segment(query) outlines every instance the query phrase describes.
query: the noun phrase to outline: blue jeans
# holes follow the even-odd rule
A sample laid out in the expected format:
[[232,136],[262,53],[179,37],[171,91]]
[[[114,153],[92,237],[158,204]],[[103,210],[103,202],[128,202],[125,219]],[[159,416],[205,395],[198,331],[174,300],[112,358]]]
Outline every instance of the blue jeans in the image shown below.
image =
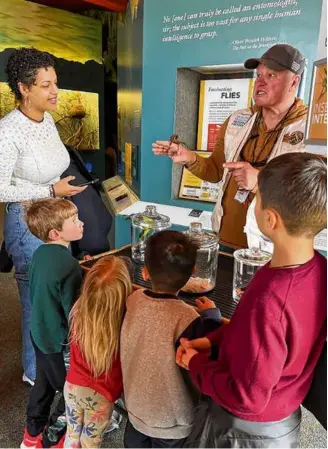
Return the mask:
[[25,211],[23,205],[19,203],[8,203],[4,220],[4,239],[8,253],[12,257],[15,268],[15,275],[19,291],[21,307],[22,348],[22,361],[24,372],[30,379],[35,380],[36,372],[36,366],[34,349],[30,337],[30,327],[32,306],[29,295],[29,266],[34,252],[43,242],[37,238],[29,231],[24,218]]

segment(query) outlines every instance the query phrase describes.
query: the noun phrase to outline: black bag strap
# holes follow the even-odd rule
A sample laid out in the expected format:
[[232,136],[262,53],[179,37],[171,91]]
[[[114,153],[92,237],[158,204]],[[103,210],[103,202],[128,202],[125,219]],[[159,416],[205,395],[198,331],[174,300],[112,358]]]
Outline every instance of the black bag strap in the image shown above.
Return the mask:
[[3,273],[10,273],[13,267],[13,263],[12,259],[9,255],[7,251],[5,246],[5,242],[3,241],[1,246],[0,253],[0,272]]

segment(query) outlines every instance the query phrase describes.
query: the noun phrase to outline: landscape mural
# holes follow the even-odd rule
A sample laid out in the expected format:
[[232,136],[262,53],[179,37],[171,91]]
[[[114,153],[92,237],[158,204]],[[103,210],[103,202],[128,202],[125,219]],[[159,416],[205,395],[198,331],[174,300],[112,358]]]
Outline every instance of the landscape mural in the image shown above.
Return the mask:
[[52,114],[63,143],[69,145],[79,150],[97,150],[101,148],[103,116],[99,117],[100,103],[103,95],[104,69],[102,62],[102,26],[100,21],[94,19],[22,0],[10,0],[10,2],[0,1],[0,119],[17,106],[15,99],[6,83],[6,78],[4,70],[8,58],[14,49],[22,47],[32,47],[52,53],[56,60],[56,70],[60,88],[57,107]]
[[[99,135],[99,95],[96,93],[60,89],[58,96],[58,103],[55,111],[51,112],[63,143],[69,145],[78,150],[96,150],[100,148]],[[15,98],[7,84],[2,82],[0,85],[0,119],[17,106]]]
[[91,60],[101,64],[102,46],[102,42],[101,27],[96,20],[76,14],[72,14],[58,9],[51,8],[22,0],[9,0],[0,2],[0,52],[8,48],[18,48],[24,46],[37,48],[43,51],[48,51],[58,58],[63,58],[69,61],[84,62]]

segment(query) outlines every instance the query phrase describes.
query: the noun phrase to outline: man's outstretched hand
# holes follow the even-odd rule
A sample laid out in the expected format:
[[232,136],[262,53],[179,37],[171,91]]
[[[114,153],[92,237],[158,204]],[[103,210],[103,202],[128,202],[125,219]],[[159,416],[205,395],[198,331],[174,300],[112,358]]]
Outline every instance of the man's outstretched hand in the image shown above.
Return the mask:
[[155,155],[162,156],[168,156],[176,163],[186,165],[190,165],[195,162],[196,158],[196,154],[183,145],[179,144],[169,141],[157,141],[152,144],[152,150]]

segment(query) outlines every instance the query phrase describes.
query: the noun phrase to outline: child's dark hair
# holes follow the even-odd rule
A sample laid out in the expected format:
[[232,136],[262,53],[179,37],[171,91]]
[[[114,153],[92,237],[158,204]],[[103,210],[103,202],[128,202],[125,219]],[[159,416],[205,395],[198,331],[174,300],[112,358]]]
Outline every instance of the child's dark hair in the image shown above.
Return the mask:
[[183,287],[190,277],[196,262],[196,257],[198,248],[197,244],[192,242],[188,236],[178,231],[167,230],[156,233],[147,240],[145,255],[145,264],[151,278],[153,286],[165,292],[168,291],[170,292],[177,291]]
[[37,74],[40,69],[45,68],[54,67],[55,63],[55,59],[50,53],[41,51],[34,48],[28,48],[25,47],[21,48],[15,49],[8,59],[5,69],[8,84],[15,96],[17,100],[21,100],[22,96],[19,87],[19,82],[29,87],[35,83]]
[[326,227],[327,217],[326,209],[327,205],[327,167],[325,162],[318,156],[307,153],[287,153],[271,160],[259,174],[258,183],[260,196],[263,210],[272,208],[278,212],[282,219],[287,232],[291,235],[303,235],[309,237],[313,237],[319,232]]

